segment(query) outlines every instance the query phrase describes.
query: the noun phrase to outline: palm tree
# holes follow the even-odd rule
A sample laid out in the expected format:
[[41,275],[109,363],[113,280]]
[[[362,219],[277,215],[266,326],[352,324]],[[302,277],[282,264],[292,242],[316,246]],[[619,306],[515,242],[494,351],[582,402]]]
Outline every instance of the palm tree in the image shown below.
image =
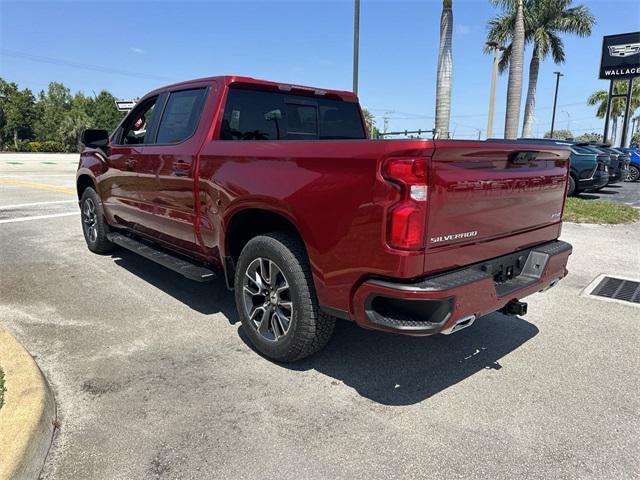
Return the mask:
[[[610,143],[615,146],[617,134],[617,120],[624,115],[625,105],[625,98],[617,97],[612,100],[610,113],[610,117],[613,123],[612,124]],[[597,106],[596,115],[599,118],[605,118],[606,114],[608,95],[608,90],[599,89],[589,96],[587,100],[588,105]],[[635,110],[640,107],[640,82],[636,77],[632,84],[632,91],[629,114],[630,118],[633,117]],[[616,81],[614,84],[614,94],[624,95],[627,91],[627,81]]]
[[363,107],[362,112],[369,134],[370,139],[376,139],[378,135],[378,131],[375,125],[375,117],[370,111]]
[[[533,42],[533,50],[529,70],[529,78],[522,134],[523,138],[531,136],[534,117],[537,82],[540,63],[550,54],[556,64],[564,63],[565,59],[563,44],[559,34],[570,33],[585,37],[591,34],[595,19],[588,8],[584,6],[571,7],[572,0],[528,0],[524,2],[525,43]],[[514,10],[498,16],[489,22],[488,41],[506,44],[512,39],[516,16]],[[510,64],[511,45],[507,45],[502,54],[499,66],[501,73]]]
[[493,22],[500,20],[507,22],[510,28],[508,37],[503,38],[489,39],[502,44],[506,38],[511,38],[511,44],[507,47],[509,56],[509,72],[506,107],[505,124],[505,138],[510,139],[517,137],[522,93],[522,84],[524,57],[525,39],[524,8],[524,0],[491,0],[491,4],[501,6],[505,12],[489,23],[490,28]]
[[452,0],[443,0],[443,5],[440,24],[440,42],[437,73],[435,125],[435,129],[439,131],[442,138],[449,138],[449,132],[451,101],[452,69],[452,35],[453,23]]

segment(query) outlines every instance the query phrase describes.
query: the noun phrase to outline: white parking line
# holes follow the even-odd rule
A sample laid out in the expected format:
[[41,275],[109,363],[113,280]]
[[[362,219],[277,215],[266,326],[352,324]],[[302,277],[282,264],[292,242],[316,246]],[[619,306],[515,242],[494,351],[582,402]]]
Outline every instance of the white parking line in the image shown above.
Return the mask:
[[51,201],[39,202],[27,203],[11,205],[0,206],[0,210],[7,210],[26,207],[39,206],[58,204],[75,203],[79,202],[76,200],[62,200],[58,201]]
[[20,174],[12,173],[14,174],[8,173],[4,173],[0,174],[0,178],[7,178],[22,179],[25,177],[64,177],[69,178],[75,180],[75,172],[68,174],[45,174],[24,172],[20,172]]
[[68,216],[77,215],[81,212],[70,212],[54,214],[37,216],[23,217],[8,219],[4,219],[0,220],[0,224],[5,223],[24,222],[22,221],[36,220],[52,218]]

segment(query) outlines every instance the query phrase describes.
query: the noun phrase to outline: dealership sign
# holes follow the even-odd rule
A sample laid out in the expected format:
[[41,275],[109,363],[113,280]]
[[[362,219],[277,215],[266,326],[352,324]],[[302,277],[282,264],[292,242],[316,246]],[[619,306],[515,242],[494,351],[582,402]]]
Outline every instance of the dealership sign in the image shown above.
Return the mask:
[[136,103],[135,101],[122,101],[116,100],[115,102],[117,110],[120,111],[128,111],[132,110]]
[[599,78],[608,80],[625,79],[640,76],[640,32],[635,32],[626,34],[612,35],[603,37],[603,43],[600,67]]

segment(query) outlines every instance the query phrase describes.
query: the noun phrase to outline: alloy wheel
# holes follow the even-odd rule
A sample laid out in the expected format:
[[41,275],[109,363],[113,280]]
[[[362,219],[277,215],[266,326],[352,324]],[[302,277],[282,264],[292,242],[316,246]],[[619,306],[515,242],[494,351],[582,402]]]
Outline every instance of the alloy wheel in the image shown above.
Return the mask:
[[626,181],[631,182],[639,181],[637,180],[640,179],[640,170],[639,168],[634,166],[630,166],[628,169]]
[[269,341],[277,341],[284,337],[290,329],[293,316],[293,303],[292,303],[289,283],[279,266],[270,259],[260,257],[253,260],[246,269],[243,282],[243,294],[245,311],[249,318],[251,324],[262,337]]
[[82,211],[83,228],[84,228],[86,238],[88,239],[90,243],[94,243],[97,239],[98,232],[97,229],[97,219],[96,206],[94,202],[91,198],[86,198],[83,204]]

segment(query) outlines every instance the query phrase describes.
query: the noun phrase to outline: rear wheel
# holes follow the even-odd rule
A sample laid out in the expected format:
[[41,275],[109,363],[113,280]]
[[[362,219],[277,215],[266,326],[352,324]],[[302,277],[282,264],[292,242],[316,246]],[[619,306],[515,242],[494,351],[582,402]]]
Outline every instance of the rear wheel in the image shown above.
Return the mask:
[[106,238],[109,232],[109,228],[104,216],[102,205],[94,189],[88,186],[84,191],[81,197],[80,203],[83,233],[89,250],[95,253],[108,253],[117,247]]
[[240,254],[235,274],[235,296],[237,309],[245,331],[254,347],[268,358],[283,362],[295,361],[310,355],[324,347],[332,335],[335,319],[325,314],[319,309],[306,252],[301,242],[292,235],[278,232],[256,237],[249,241]]
[[628,171],[626,181],[631,182],[635,182],[639,180],[640,178],[640,168],[636,166],[632,165],[630,165]]

